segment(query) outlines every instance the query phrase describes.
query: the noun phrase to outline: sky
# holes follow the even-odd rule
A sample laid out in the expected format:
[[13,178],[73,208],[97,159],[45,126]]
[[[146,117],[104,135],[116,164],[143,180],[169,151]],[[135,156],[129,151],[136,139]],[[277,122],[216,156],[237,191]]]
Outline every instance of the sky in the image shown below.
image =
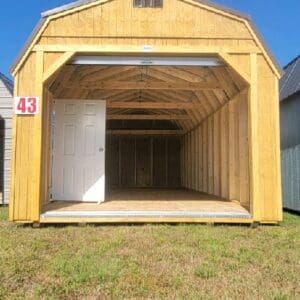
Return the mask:
[[[300,54],[300,0],[280,0],[276,1],[272,0],[218,0],[213,2],[215,2],[250,15],[264,38],[269,48],[281,66],[284,66],[294,58]],[[19,0],[17,1],[5,1],[1,2],[0,21],[0,72],[9,75],[9,69],[12,63],[22,48],[25,42],[40,18],[40,13],[49,9],[72,2],[72,0]]]

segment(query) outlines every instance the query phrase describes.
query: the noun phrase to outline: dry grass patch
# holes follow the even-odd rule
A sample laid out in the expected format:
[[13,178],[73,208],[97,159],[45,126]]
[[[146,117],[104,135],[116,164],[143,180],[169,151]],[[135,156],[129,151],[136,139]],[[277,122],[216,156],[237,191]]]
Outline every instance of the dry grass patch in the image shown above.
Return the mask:
[[7,223],[7,208],[0,208],[0,299],[92,299],[115,298],[197,298],[214,299],[218,298],[269,299],[300,299],[299,277],[300,271],[300,217],[286,213],[282,226],[264,226],[254,229],[244,226],[167,225],[121,226],[62,226],[58,227],[52,226],[36,229],[26,226]]

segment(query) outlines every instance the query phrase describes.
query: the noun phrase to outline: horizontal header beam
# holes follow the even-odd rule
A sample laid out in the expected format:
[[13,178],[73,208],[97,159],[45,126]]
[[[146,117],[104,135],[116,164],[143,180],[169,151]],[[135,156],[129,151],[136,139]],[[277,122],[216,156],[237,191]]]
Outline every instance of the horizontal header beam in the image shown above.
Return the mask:
[[165,102],[108,102],[107,104],[107,108],[115,108],[136,109],[193,109],[200,108],[201,104],[186,102],[188,103],[182,102],[169,102],[171,103]]
[[84,84],[71,84],[66,86],[69,88],[75,88],[93,90],[223,90],[219,83],[211,82],[145,82],[141,81],[137,82],[129,81],[103,81],[101,82],[90,83]]
[[107,134],[114,135],[183,135],[187,132],[184,130],[107,130]]
[[129,53],[134,54],[145,55],[146,52],[147,55],[160,54],[186,55],[212,55],[217,54],[222,52],[234,54],[262,53],[261,49],[256,46],[249,45],[243,46],[235,45],[234,47],[230,47],[202,46],[171,46],[147,45],[143,46],[137,45],[86,45],[80,44],[68,45],[58,44],[46,45],[40,44],[42,45],[36,45],[33,47],[33,51],[58,52],[64,52],[73,51],[85,54],[90,53],[94,55],[98,53],[106,53],[109,55],[117,54],[118,55],[126,55]]
[[141,65],[148,66],[220,66],[224,64],[216,57],[172,57],[138,56],[77,56],[72,60],[71,59],[70,64],[79,65],[128,65],[137,66]]
[[188,115],[184,114],[180,115],[172,114],[171,115],[163,114],[143,115],[142,114],[136,115],[125,115],[119,114],[121,115],[108,115],[107,118],[109,120],[189,120],[190,118]]

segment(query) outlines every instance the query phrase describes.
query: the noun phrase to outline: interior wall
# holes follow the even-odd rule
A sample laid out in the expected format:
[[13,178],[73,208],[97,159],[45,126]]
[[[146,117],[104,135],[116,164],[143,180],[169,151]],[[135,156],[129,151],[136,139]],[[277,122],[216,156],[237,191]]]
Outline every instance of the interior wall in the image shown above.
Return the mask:
[[181,187],[180,157],[180,137],[171,137],[131,136],[120,136],[108,135],[106,142],[106,181],[108,187]]
[[204,192],[232,200],[238,200],[245,208],[250,209],[249,184],[249,164],[248,141],[248,94],[240,94],[220,109],[205,120],[196,128],[185,135],[182,139],[181,157],[182,179],[182,185],[188,188]]

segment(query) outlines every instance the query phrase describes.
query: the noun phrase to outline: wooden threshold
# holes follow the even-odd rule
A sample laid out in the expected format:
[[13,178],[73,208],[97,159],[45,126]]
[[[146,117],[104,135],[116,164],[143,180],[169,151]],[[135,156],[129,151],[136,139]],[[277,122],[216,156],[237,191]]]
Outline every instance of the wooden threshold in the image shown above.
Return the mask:
[[109,192],[107,201],[101,204],[69,201],[70,202],[54,201],[44,206],[40,221],[42,223],[244,223],[251,224],[253,220],[249,212],[236,201],[231,201],[203,193],[184,189],[117,189]]
[[136,218],[138,217],[117,217],[113,218],[109,217],[96,218],[98,217],[90,218],[86,218],[82,217],[80,218],[60,217],[54,218],[41,217],[40,222],[42,224],[75,224],[79,223],[102,224],[118,224],[122,223],[126,224],[130,223],[132,224],[157,223],[167,223],[165,224],[174,223],[196,223],[203,224],[207,223],[222,224],[251,224],[254,222],[252,218],[247,219],[241,218],[192,218],[184,217],[186,218],[167,217],[163,217],[159,218],[151,217],[146,218],[142,217]]

